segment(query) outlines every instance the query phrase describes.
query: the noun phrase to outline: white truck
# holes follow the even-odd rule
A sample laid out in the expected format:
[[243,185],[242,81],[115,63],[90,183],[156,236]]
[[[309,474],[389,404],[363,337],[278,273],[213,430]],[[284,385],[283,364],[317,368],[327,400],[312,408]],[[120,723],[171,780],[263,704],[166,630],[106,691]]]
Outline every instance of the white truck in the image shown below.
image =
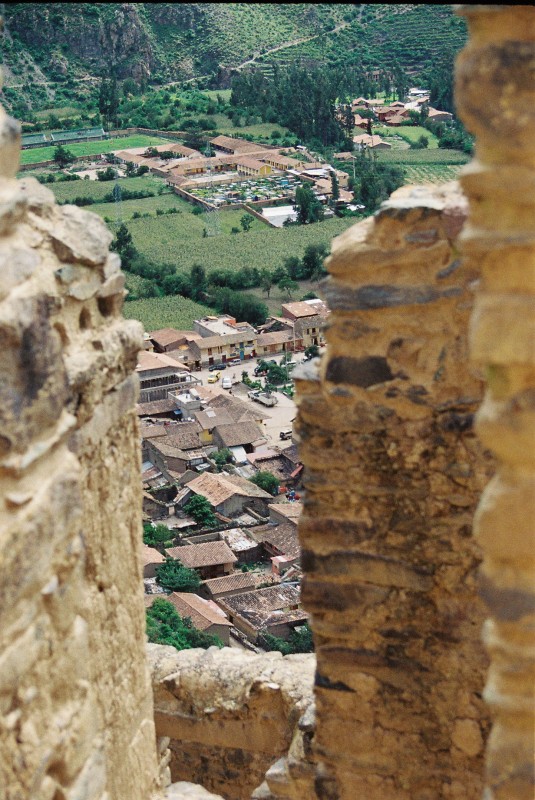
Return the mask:
[[258,390],[253,390],[247,393],[249,398],[267,406],[275,406],[278,402],[277,398],[273,394],[269,394]]

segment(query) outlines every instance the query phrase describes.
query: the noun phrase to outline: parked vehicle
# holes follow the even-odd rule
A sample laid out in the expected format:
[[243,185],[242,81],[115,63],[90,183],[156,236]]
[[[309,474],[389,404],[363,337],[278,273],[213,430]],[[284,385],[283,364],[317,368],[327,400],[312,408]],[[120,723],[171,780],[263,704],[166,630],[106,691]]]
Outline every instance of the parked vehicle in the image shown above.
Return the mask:
[[213,374],[208,377],[208,383],[216,383],[220,378],[220,373],[221,372],[217,371],[212,373]]
[[216,363],[215,368],[218,370],[222,370],[226,369],[227,365],[227,364],[222,362],[217,364]]
[[282,440],[287,440],[292,438],[292,429],[290,428],[280,430],[279,437]]
[[258,402],[267,406],[275,406],[278,402],[277,398],[272,394],[268,394],[264,392],[259,392],[257,396],[254,398]]
[[211,365],[210,364],[208,368],[210,372],[214,371],[218,369],[218,365],[214,364]]
[[259,394],[260,394],[260,390],[252,390],[248,392],[248,397],[251,399],[255,400],[257,399]]
[[242,364],[242,360],[239,358],[232,358],[234,359],[230,359],[227,363],[227,366],[238,366]]
[[231,377],[227,375],[223,377],[221,385],[223,389],[230,389],[232,386],[232,382]]

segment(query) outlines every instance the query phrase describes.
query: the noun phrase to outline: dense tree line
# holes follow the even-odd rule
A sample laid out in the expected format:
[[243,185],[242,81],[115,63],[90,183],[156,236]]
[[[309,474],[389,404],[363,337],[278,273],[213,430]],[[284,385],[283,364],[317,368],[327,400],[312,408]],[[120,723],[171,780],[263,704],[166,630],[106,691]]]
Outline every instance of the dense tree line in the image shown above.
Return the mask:
[[348,181],[350,189],[353,193],[355,202],[364,205],[368,214],[376,210],[384,200],[388,198],[390,194],[405,183],[405,179],[403,169],[392,165],[379,163],[372,152],[363,150],[356,154],[354,163],[355,169],[355,177],[351,176]]
[[245,109],[260,116],[265,122],[277,122],[287,127],[301,139],[312,144],[343,146],[346,142],[346,133],[335,116],[335,102],[340,92],[340,84],[336,72],[330,69],[315,67],[308,69],[295,65],[284,71],[275,66],[273,76],[268,76],[259,70],[243,71],[234,77],[232,83],[231,105],[237,108]]

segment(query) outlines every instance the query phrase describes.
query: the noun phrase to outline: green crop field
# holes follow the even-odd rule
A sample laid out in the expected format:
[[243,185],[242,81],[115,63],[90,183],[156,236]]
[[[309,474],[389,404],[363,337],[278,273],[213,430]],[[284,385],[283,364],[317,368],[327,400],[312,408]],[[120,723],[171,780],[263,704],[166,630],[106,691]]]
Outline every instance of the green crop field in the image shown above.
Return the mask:
[[383,150],[376,153],[378,162],[383,163],[396,164],[402,166],[410,165],[419,166],[424,164],[461,165],[466,163],[470,160],[470,156],[458,150],[437,148],[436,149],[406,150],[399,150],[393,148],[388,151]]
[[[95,155],[128,148],[142,147],[146,147],[163,143],[169,140],[153,136],[149,136],[140,134],[127,137],[95,141],[72,143],[68,142],[63,144],[74,156]],[[41,147],[28,149],[21,152],[20,163],[23,165],[36,163],[53,159],[56,145],[48,147]]]
[[411,165],[403,167],[407,183],[441,183],[457,179],[462,168],[462,165],[449,165],[429,164],[420,166]]
[[233,235],[225,232],[234,226],[240,227],[239,221],[244,211],[221,211],[220,216],[222,232],[219,236],[203,238],[201,233],[206,224],[201,216],[181,214],[133,220],[128,225],[136,248],[154,262],[172,264],[180,272],[189,271],[193,263],[200,263],[209,271],[215,268],[237,269],[246,266],[266,267],[272,269],[281,264],[285,258],[292,256],[302,257],[307,245],[323,243],[329,246],[332,239],[352,225],[355,220],[334,218],[315,224],[280,229],[270,228],[259,221],[250,231]]
[[181,296],[166,296],[125,302],[123,309],[124,316],[129,319],[137,319],[142,323],[146,331],[151,331],[166,327],[187,330],[193,329],[194,320],[204,316],[212,310],[189,299]]

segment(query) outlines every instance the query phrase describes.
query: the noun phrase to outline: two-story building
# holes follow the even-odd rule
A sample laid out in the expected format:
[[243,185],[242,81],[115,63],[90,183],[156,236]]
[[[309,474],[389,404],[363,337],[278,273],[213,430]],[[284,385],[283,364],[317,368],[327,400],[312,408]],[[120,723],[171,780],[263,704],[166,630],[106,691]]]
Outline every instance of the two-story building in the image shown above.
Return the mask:
[[168,392],[172,390],[183,389],[200,383],[199,379],[191,375],[189,368],[164,353],[156,353],[143,350],[139,353],[136,371],[140,380],[140,392],[139,403],[147,403],[167,399]]

